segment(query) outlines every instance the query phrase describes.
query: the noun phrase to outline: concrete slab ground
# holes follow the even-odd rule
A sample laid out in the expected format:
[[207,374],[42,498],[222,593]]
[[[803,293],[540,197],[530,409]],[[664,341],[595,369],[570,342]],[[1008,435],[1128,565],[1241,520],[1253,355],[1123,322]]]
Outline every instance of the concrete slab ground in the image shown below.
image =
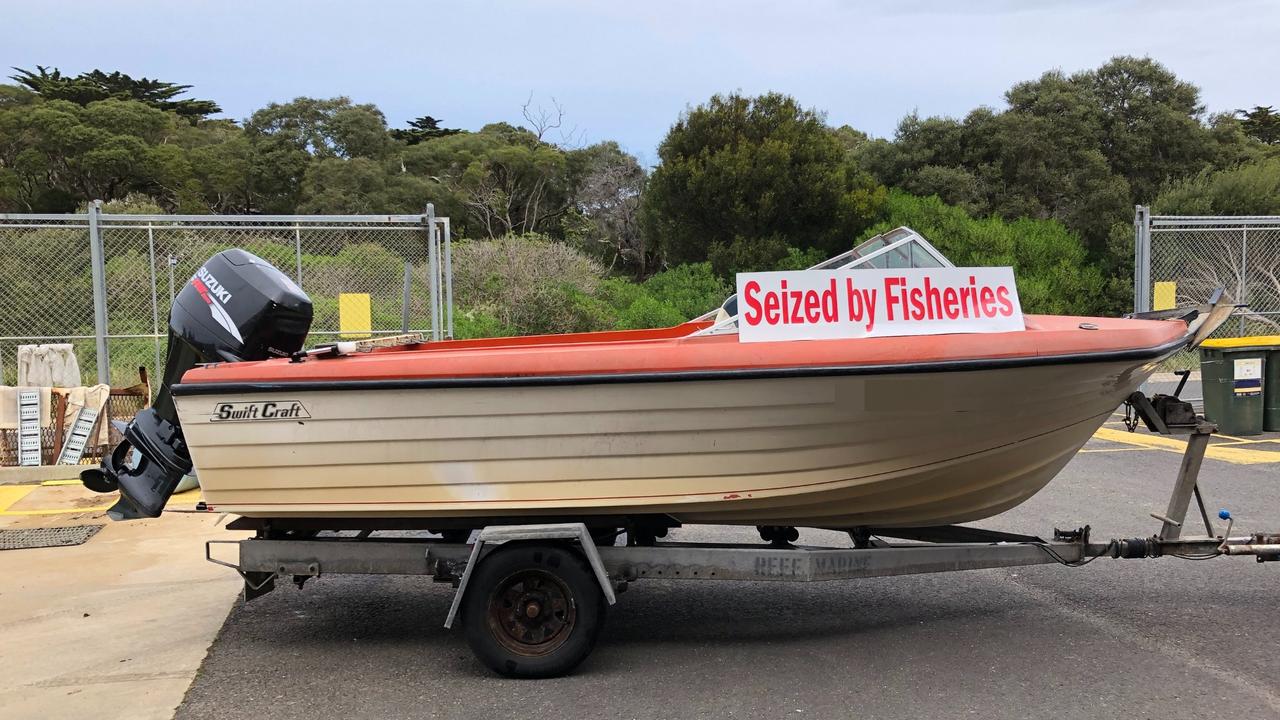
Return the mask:
[[210,538],[228,539],[240,536],[219,526],[223,516],[171,513],[157,520],[111,523],[101,512],[114,498],[91,494],[76,486],[6,486],[0,497],[0,527],[48,527],[104,523],[103,529],[82,546],[0,551],[0,718],[159,719],[172,717],[240,589],[238,576],[204,560],[203,541]]

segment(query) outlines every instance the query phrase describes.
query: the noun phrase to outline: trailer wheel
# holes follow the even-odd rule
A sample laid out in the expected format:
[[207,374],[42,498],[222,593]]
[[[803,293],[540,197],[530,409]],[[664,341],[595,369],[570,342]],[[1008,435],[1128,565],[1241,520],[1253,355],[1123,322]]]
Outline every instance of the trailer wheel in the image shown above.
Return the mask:
[[467,640],[475,655],[486,665],[502,675],[524,678],[542,678],[562,675],[578,665],[592,650],[604,621],[607,607],[598,582],[585,561],[567,546],[516,544],[501,548],[483,560],[470,579],[462,605],[462,620]]

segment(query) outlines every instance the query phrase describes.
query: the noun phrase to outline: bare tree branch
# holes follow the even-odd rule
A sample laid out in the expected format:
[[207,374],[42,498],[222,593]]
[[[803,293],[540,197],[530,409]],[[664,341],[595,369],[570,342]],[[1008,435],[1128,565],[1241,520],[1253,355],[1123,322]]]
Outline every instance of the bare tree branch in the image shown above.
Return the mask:
[[546,109],[541,104],[533,106],[534,94],[531,90],[528,100],[522,106],[522,114],[526,121],[531,132],[533,132],[538,140],[542,142],[546,133],[551,130],[560,128],[563,122],[564,114],[564,109],[554,96],[551,97],[552,109]]
[[587,134],[585,128],[579,128],[576,124],[567,134],[563,131],[559,132],[560,141],[557,145],[562,149],[567,150],[581,149],[587,145]]

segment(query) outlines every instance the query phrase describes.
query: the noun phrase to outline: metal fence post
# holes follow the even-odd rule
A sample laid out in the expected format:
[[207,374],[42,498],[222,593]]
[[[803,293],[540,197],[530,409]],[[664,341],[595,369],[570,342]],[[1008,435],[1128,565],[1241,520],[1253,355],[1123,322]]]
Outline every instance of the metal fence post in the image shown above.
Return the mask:
[[302,271],[302,251],[300,226],[295,224],[294,228],[295,240],[295,257],[296,269],[295,280],[299,287],[302,287],[303,280]]
[[160,349],[160,332],[158,306],[158,283],[156,269],[157,256],[156,256],[153,223],[147,222],[148,248],[151,292],[151,301],[153,333],[153,347],[155,364],[154,369],[155,376],[159,377],[161,368]]
[[410,319],[411,286],[412,272],[412,264],[408,261],[404,261],[404,268],[402,294],[402,318],[401,331],[403,335],[409,333]]
[[447,314],[447,337],[452,340],[454,336],[453,297],[452,266],[451,249],[451,234],[450,219],[446,217],[441,219],[444,237],[444,268],[443,272],[445,284],[445,310]]
[[91,266],[94,314],[94,330],[95,334],[97,378],[99,384],[109,384],[110,380],[107,340],[107,316],[105,278],[105,260],[101,232],[99,225],[102,205],[102,201],[94,200],[88,207],[88,226],[91,257]]
[[[1247,306],[1250,301],[1247,282],[1248,270],[1248,224],[1242,226],[1241,259],[1241,266],[1238,284],[1237,303]],[[1238,335],[1245,336],[1245,318],[1243,314],[1239,316],[1239,326]]]
[[433,203],[427,203],[425,211],[425,218],[427,229],[429,284],[429,289],[432,321],[431,338],[437,341],[442,338],[441,327],[439,274],[439,262],[435,212]]
[[170,252],[167,259],[168,269],[169,299],[170,309],[172,312],[172,306],[175,299],[175,271],[178,261],[177,256]]
[[1134,312],[1146,312],[1150,310],[1151,302],[1151,284],[1150,280],[1151,256],[1150,213],[1146,206],[1136,205],[1134,225],[1135,231],[1134,300]]

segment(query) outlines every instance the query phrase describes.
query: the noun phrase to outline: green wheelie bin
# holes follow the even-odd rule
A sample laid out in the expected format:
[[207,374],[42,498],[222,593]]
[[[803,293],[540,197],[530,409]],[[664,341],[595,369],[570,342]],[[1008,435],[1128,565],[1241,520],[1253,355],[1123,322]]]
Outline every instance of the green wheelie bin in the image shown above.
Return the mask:
[[1223,435],[1257,435],[1265,430],[1280,429],[1280,357],[1280,336],[1255,336],[1249,337],[1206,340],[1200,347],[1201,373],[1206,417],[1217,424]]

